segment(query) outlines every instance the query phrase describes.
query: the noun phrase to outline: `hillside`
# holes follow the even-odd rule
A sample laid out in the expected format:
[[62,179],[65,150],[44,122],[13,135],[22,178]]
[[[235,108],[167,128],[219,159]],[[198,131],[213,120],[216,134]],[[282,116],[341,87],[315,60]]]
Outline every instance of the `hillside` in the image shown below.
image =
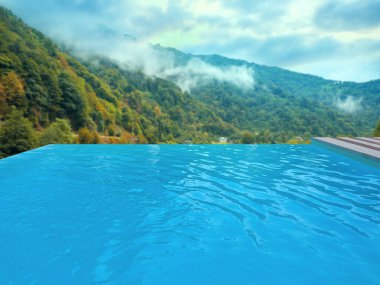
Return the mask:
[[[288,108],[292,108],[285,113],[291,113],[291,118],[295,118],[299,115],[301,121],[314,122],[313,115],[319,118],[321,125],[307,130],[313,135],[362,134],[369,133],[374,128],[374,124],[380,116],[380,80],[361,83],[333,81],[316,76],[294,72],[279,68],[260,65],[241,60],[232,59],[216,55],[195,55],[184,53],[172,48],[165,48],[158,45],[154,47],[161,52],[173,54],[177,66],[186,66],[196,58],[210,65],[222,68],[228,68],[232,66],[242,66],[252,70],[255,80],[255,89],[248,91],[233,86],[229,88],[223,87],[224,95],[220,97],[220,82],[209,82],[194,89],[191,93],[203,101],[209,101],[212,97],[219,106],[225,105],[225,101],[233,98],[233,102],[239,109],[252,104],[259,107],[271,118],[288,119],[280,115],[281,111],[277,108],[267,108],[260,103],[256,104],[252,101],[259,101],[260,95],[268,94],[267,98],[260,98],[266,103],[270,102],[273,95],[276,102],[276,106]],[[292,131],[292,130],[280,124],[278,129]],[[293,130],[301,134],[303,129],[296,126]],[[269,123],[273,121],[269,118],[262,118]],[[254,124],[254,128],[262,126]],[[351,126],[343,127],[346,123]],[[172,80],[177,81],[174,76]],[[256,116],[259,121],[262,119]]]
[[189,91],[192,96],[211,105],[223,119],[250,131],[267,129],[273,133],[276,141],[282,141],[284,137],[301,136],[305,138],[312,136],[361,135],[369,134],[374,128],[374,124],[380,116],[380,81],[374,81],[366,83],[338,82],[324,79],[316,76],[298,73],[275,67],[264,66],[240,60],[231,59],[216,55],[211,56],[186,54],[175,49],[154,46],[161,53],[168,53],[174,57],[176,66],[170,69],[177,72],[164,72],[170,76],[164,77],[181,85],[182,76],[181,69],[188,73],[189,66],[196,64],[205,64],[225,70],[243,68],[252,72],[255,81],[253,89],[239,88],[239,84],[233,84],[216,80],[201,80]]
[[[28,26],[6,9],[0,7],[0,120],[6,121],[14,105],[31,122],[37,131],[43,131],[58,118],[68,119],[74,131],[85,128],[96,132],[103,137],[111,137],[113,142],[132,143],[182,143],[189,140],[195,143],[209,143],[224,135],[234,142],[241,142],[244,137],[251,138],[243,142],[276,143],[286,142],[297,135],[307,140],[312,136],[363,135],[370,133],[380,114],[379,81],[360,84],[355,83],[330,81],[319,77],[292,72],[278,68],[264,66],[214,55],[208,56],[186,54],[177,50],[154,46],[156,50],[170,54],[174,59],[176,71],[150,75],[103,56],[87,55],[84,59],[68,50],[60,48],[51,40],[38,31]],[[227,68],[245,68],[253,74],[234,74],[234,81],[224,77],[217,79],[189,73],[181,73],[182,68],[187,67],[197,60],[190,70],[205,67],[220,72]],[[337,106],[337,102],[346,107],[347,99],[360,104],[359,109],[348,112]],[[195,78],[196,83],[184,88],[183,82],[193,82]],[[246,79],[252,86],[239,86]]]
[[[29,27],[7,10],[0,8],[0,69],[1,103],[0,118],[5,119],[9,113],[12,105],[23,112],[37,130],[44,129],[57,118],[69,118],[74,131],[84,127],[96,131],[101,134],[113,136],[125,134],[141,143],[174,142],[182,142],[189,138],[196,142],[206,142],[212,140],[206,130],[215,125],[226,125],[206,105],[184,93],[172,83],[165,80],[149,78],[141,74],[133,75],[141,82],[140,86],[144,86],[143,91],[128,83],[134,79],[126,74],[118,75],[113,75],[113,67],[104,65],[106,70],[102,78],[93,74],[84,66],[73,57],[63,52],[49,39],[39,32]],[[214,137],[219,134],[213,132]]]
[[[374,123],[380,116],[380,80],[376,80],[363,83],[346,82],[327,80],[320,77],[290,71],[275,67],[269,67],[246,62],[240,60],[240,64],[249,66],[254,69],[256,78],[260,84],[267,85],[273,85],[285,92],[290,94],[299,99],[309,99],[317,101],[335,109],[339,111],[348,111],[343,108],[339,110],[337,100],[345,101],[350,96],[354,102],[360,103],[360,108],[356,111],[350,114],[354,121],[361,121],[364,125],[368,124],[365,128],[372,128]],[[201,56],[202,59],[209,63],[227,65],[236,64],[236,62],[227,58],[216,56]]]
[[[334,104],[333,98],[340,95],[350,96],[349,95],[356,97],[363,96],[364,101],[375,98],[378,105],[380,102],[379,96],[380,90],[380,80],[375,80],[367,82],[361,83],[338,81],[329,80],[318,76],[299,73],[276,67],[267,66],[241,60],[228,58],[218,55],[195,55],[182,52],[173,48],[167,48],[157,45],[154,48],[162,52],[167,52],[175,56],[176,64],[179,66],[184,65],[193,59],[198,58],[205,62],[215,66],[225,67],[232,66],[246,66],[253,69],[256,81],[260,84],[267,85],[273,85],[299,98],[308,98],[312,97],[317,100],[321,100],[327,103]],[[378,109],[379,105],[374,106],[370,104],[366,106]]]

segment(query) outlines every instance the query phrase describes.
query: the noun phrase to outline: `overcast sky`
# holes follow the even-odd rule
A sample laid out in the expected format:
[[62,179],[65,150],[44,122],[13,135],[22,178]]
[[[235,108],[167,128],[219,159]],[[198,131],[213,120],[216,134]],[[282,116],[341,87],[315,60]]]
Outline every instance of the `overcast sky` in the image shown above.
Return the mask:
[[199,54],[219,54],[262,64],[278,66],[296,71],[318,75],[331,79],[340,80],[363,81],[380,78],[380,0],[258,0],[179,0],[175,1],[157,0],[134,1],[128,0],[0,0],[1,4],[9,8],[29,24],[56,39],[69,42],[79,42],[107,46],[107,37],[113,34],[124,34],[132,35],[140,41],[174,47],[183,51]]

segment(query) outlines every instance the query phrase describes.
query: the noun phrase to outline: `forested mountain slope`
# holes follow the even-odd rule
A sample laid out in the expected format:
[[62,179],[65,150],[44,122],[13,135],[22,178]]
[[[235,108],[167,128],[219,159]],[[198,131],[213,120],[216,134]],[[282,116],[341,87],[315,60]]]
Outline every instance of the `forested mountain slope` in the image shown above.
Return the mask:
[[257,64],[241,60],[227,58],[219,55],[195,55],[184,53],[172,48],[165,48],[158,45],[154,47],[158,50],[169,52],[174,56],[178,65],[184,65],[196,57],[207,63],[217,66],[225,67],[232,66],[246,66],[253,69],[256,82],[262,85],[275,86],[283,91],[292,95],[298,98],[314,99],[335,107],[337,97],[344,99],[348,96],[362,99],[362,106],[365,112],[380,116],[380,79],[362,83],[335,81],[312,75],[299,73],[276,67],[271,67]]
[[[221,117],[229,122],[233,122],[242,128],[252,130],[268,129],[275,133],[284,132],[288,134],[306,136],[312,135],[316,136],[356,135],[363,135],[371,132],[380,115],[380,80],[363,83],[343,82],[328,80],[316,76],[298,73],[275,67],[264,66],[240,60],[231,59],[216,55],[197,55],[187,54],[174,49],[155,46],[160,52],[172,54],[175,59],[177,70],[192,63],[196,59],[210,65],[225,69],[235,66],[245,67],[252,71],[255,81],[254,88],[248,90],[229,83],[217,81],[204,81],[193,88],[190,93],[197,98],[212,105]],[[166,77],[176,82],[181,81],[178,74]]]
[[[206,142],[211,140],[210,135],[216,137],[218,133],[207,134],[207,130],[213,125],[226,125],[204,104],[184,93],[174,84],[165,80],[148,77],[142,74],[129,74],[113,69],[113,65],[104,65],[104,73],[97,76],[92,73],[76,59],[60,50],[52,41],[39,32],[29,27],[7,10],[0,8],[0,98],[1,102],[0,117],[4,121],[9,114],[12,106],[22,111],[38,130],[45,128],[57,118],[68,118],[74,130],[85,128],[95,130],[101,134],[113,136],[126,133],[133,137],[133,141],[137,141],[141,143],[174,142],[182,142],[189,138],[197,142]],[[129,85],[129,79],[141,84]],[[138,90],[139,85],[144,88]]]
[[[306,75],[217,56],[196,56],[158,46],[154,48],[172,55],[178,68],[177,73],[145,74],[143,70],[134,69],[102,56],[88,55],[84,58],[61,48],[43,34],[28,26],[6,9],[0,7],[0,121],[7,121],[13,107],[18,109],[33,125],[36,130],[43,131],[58,118],[68,119],[74,131],[88,129],[102,135],[121,139],[113,142],[162,143],[182,143],[189,140],[195,143],[207,143],[215,141],[219,136],[225,136],[235,142],[257,142],[262,143],[285,142],[297,135],[307,139],[311,136],[364,135],[370,132],[380,114],[379,81],[360,84],[330,81],[314,76]],[[251,88],[244,88],[229,80],[211,79],[199,80],[186,91],[178,80],[192,80],[191,74],[181,74],[181,68],[195,59],[202,63],[220,69],[237,66],[244,66],[251,70],[254,83]],[[361,107],[356,110],[343,111],[338,105],[346,106],[348,96]]]

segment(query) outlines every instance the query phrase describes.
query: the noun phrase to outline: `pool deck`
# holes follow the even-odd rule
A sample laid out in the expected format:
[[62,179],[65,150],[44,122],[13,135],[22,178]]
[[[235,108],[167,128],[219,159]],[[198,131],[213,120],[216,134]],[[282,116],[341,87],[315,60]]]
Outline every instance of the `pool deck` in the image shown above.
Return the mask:
[[380,162],[380,137],[374,137],[370,138],[364,137],[349,138],[345,137],[332,138],[326,137],[316,137],[312,139],[315,142],[324,144],[330,146],[353,152],[360,155]]

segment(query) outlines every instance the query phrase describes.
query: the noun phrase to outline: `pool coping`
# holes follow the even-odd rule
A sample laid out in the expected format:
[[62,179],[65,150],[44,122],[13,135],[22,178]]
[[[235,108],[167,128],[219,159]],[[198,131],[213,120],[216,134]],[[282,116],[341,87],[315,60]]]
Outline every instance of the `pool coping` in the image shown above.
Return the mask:
[[[369,160],[380,164],[380,147],[375,143],[363,140],[363,137],[357,138],[337,137],[339,138],[323,137],[312,137],[312,143],[318,145],[331,148],[335,150],[342,151],[346,154],[350,154],[351,156],[355,156],[359,158],[364,158]],[[379,140],[380,143],[380,138],[368,138],[368,139],[376,141]]]

